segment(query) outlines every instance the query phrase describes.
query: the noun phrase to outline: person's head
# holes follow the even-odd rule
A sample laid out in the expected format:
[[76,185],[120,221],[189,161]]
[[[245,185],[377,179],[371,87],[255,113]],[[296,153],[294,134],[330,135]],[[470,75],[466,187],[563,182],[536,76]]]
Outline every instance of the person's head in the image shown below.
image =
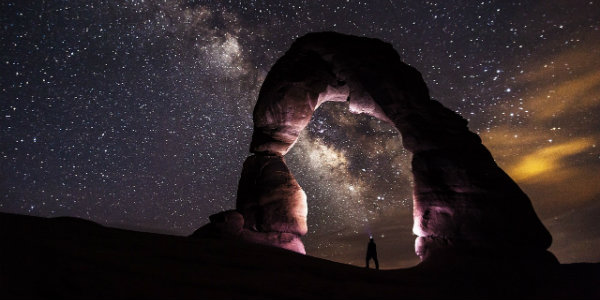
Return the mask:
[[371,235],[370,240],[370,242],[374,242],[374,239]]

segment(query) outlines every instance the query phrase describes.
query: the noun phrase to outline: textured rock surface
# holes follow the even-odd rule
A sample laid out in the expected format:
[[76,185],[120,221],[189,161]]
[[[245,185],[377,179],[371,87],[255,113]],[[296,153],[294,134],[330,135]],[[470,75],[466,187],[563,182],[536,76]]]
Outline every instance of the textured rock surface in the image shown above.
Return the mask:
[[307,208],[306,195],[292,175],[282,156],[270,156],[254,155],[247,158],[244,164],[238,188],[236,208],[243,216],[245,221],[244,228],[262,232],[282,232],[303,235],[307,233]]
[[248,241],[282,248],[305,254],[305,248],[299,237],[307,233],[307,203],[305,194],[289,170],[282,156],[274,155],[251,155],[244,163],[237,194],[236,209],[215,214],[210,217],[211,223],[197,230],[193,235],[199,237],[218,235],[234,237]]
[[269,155],[285,155],[296,141],[301,131],[309,122],[314,111],[323,103],[327,101],[346,101],[349,94],[349,87],[342,81],[337,81],[330,72],[328,64],[320,59],[318,55],[313,53],[312,55],[286,55],[277,62],[267,76],[260,91],[259,98],[255,106],[253,115],[254,129],[251,146],[251,152]]

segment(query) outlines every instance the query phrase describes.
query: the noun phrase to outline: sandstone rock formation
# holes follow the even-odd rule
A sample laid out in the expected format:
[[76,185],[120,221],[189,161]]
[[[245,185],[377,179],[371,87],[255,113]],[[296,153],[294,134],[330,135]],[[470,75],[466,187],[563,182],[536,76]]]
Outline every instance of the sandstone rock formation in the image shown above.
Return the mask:
[[452,251],[478,251],[476,249],[493,249],[515,253],[542,253],[551,245],[551,236],[537,217],[529,199],[511,178],[497,166],[488,150],[482,145],[479,136],[469,130],[465,119],[431,99],[426,85],[418,71],[402,62],[392,46],[379,40],[328,32],[308,34],[295,41],[289,50],[274,65],[263,84],[253,113],[254,129],[250,151],[255,154],[246,160],[240,181],[236,209],[244,218],[243,230],[256,234],[288,233],[298,237],[306,233],[306,202],[304,194],[286,166],[282,157],[295,143],[301,130],[308,124],[315,109],[325,101],[349,101],[350,111],[368,114],[393,124],[400,131],[405,149],[413,153],[412,170],[414,177],[414,232],[417,236],[416,253],[424,260],[436,253]]
[[307,225],[306,221],[307,213],[306,195],[290,172],[281,156],[273,156],[253,155],[246,159],[243,169],[238,189],[236,209],[243,215],[245,222],[244,227],[255,231],[266,232],[283,232],[303,235],[307,233]]
[[252,242],[274,246],[305,254],[304,246],[299,237],[307,233],[307,203],[305,194],[287,167],[282,156],[278,155],[252,155],[245,160],[238,188],[236,209],[210,216],[210,224],[196,231],[194,235],[203,236],[216,234],[238,238]]

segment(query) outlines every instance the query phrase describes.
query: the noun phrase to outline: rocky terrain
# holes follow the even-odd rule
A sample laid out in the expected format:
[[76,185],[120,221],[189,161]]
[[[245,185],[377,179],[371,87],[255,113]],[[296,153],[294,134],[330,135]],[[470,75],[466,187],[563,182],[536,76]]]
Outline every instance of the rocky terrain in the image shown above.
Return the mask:
[[2,241],[0,265],[0,298],[5,299],[120,299],[124,298],[147,299],[266,299],[282,298],[299,299],[388,299],[411,298],[446,299],[460,298],[579,299],[598,299],[600,295],[600,264],[583,264],[553,265],[544,267],[507,261],[492,261],[475,256],[445,261],[430,261],[408,269],[379,271],[341,264],[278,248],[229,239],[181,237],[139,232],[103,227],[92,222],[74,218],[44,218],[0,213],[0,237]]

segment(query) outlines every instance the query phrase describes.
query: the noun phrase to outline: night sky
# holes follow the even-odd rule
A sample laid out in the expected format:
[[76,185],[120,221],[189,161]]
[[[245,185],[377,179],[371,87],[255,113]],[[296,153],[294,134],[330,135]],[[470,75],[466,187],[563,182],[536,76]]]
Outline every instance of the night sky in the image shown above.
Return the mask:
[[[379,38],[392,44],[404,61],[421,71],[433,97],[470,121],[470,129],[479,133],[501,167],[516,180],[531,199],[536,211],[555,239],[551,250],[562,263],[600,261],[600,55],[600,1],[143,1],[1,1],[0,6],[0,211],[48,217],[73,216],[116,227],[186,236],[208,221],[208,216],[233,207],[243,160],[248,156],[252,127],[252,111],[260,86],[270,68],[296,38],[312,31],[330,31]],[[363,266],[369,232],[375,236],[382,268],[408,267],[419,262],[413,250],[410,157],[395,129],[368,116],[349,114],[346,103],[325,103],[315,114],[294,148],[285,156],[288,165],[309,198],[309,233],[303,238],[309,255]]]

